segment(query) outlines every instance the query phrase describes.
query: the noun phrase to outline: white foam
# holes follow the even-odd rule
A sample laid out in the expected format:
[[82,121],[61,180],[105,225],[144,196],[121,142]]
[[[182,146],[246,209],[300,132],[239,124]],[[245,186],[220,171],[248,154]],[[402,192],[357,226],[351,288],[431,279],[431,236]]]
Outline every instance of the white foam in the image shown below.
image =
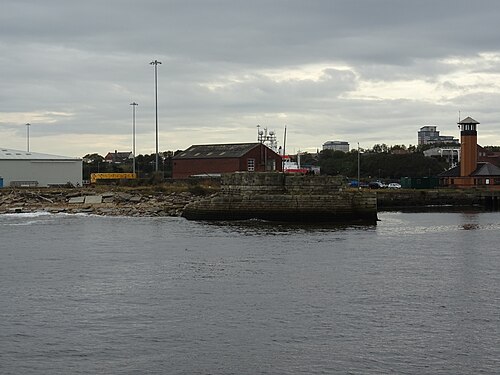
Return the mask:
[[51,213],[50,212],[42,211],[36,211],[36,212],[16,213],[7,213],[1,216],[3,216],[15,218],[35,218],[37,217],[51,215]]

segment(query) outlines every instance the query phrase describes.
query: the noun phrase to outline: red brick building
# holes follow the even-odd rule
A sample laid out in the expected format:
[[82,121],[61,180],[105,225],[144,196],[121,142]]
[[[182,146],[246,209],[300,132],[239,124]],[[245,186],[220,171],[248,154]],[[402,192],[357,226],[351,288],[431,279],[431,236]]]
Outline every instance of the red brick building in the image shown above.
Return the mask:
[[133,157],[133,156],[132,152],[119,152],[116,150],[113,152],[108,152],[108,154],[104,157],[104,161],[108,163],[117,163],[115,164],[125,163],[129,162]]
[[461,140],[460,161],[459,165],[444,172],[439,175],[441,181],[441,185],[445,186],[466,188],[469,187],[488,187],[494,189],[500,189],[500,168],[489,162],[480,162],[480,149],[477,144],[477,125],[480,123],[469,117],[457,123],[461,129]]
[[280,155],[261,143],[243,143],[241,144],[223,144],[201,145],[194,145],[185,150],[175,155],[173,159],[172,176],[175,179],[183,179],[192,176],[200,176],[204,175],[211,176],[240,171],[258,172],[273,171],[282,171],[282,159]]

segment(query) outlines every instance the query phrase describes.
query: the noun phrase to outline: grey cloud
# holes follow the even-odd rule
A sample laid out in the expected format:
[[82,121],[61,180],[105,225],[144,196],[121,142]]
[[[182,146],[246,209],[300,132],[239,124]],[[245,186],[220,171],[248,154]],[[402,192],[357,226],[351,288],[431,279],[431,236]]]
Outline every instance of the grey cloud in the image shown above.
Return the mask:
[[[500,52],[499,33],[500,4],[494,0],[464,1],[349,0],[321,1],[284,0],[230,1],[174,1],[88,0],[84,2],[61,0],[34,1],[4,0],[0,16],[0,129],[18,129],[18,136],[23,137],[23,126],[1,115],[13,113],[66,113],[67,117],[54,115],[47,122],[38,124],[39,134],[94,134],[98,137],[129,132],[131,100],[139,103],[140,133],[149,133],[154,120],[153,71],[148,62],[156,58],[164,62],[159,68],[159,90],[160,120],[164,128],[182,132],[197,128],[204,139],[211,137],[203,128],[216,125],[222,129],[244,129],[255,125],[259,118],[281,125],[288,120],[312,146],[335,136],[350,137],[382,142],[397,128],[398,142],[415,143],[416,129],[429,121],[441,124],[453,122],[458,109],[475,111],[489,123],[499,116],[496,93],[469,94],[465,89],[460,97],[449,99],[448,106],[403,98],[399,100],[374,100],[346,99],[346,94],[357,90],[361,82],[385,82],[418,79],[433,83],[450,72],[460,73],[460,68],[443,62],[448,57],[475,57],[484,52]],[[268,70],[287,70],[309,64],[329,67],[318,80],[298,79],[275,81],[264,74]],[[475,68],[480,73],[498,73],[500,64],[493,63]],[[475,82],[468,86],[476,91],[492,91],[492,84]],[[460,83],[447,80],[439,89],[460,90]],[[209,91],[207,84],[221,81],[222,87]],[[353,70],[341,70],[334,67],[346,65]],[[231,141],[228,131],[220,141]],[[240,77],[240,81],[230,82],[230,77]],[[192,140],[178,140],[185,145]]]

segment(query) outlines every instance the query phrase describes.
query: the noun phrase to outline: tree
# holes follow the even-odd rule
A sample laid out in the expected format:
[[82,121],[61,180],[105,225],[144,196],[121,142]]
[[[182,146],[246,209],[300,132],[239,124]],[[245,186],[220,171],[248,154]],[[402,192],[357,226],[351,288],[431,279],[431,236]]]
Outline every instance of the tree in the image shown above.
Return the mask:
[[352,152],[347,153],[340,151],[324,150],[319,153],[318,158],[318,163],[321,169],[321,174],[333,175],[337,175],[352,176],[356,174],[357,166],[357,152],[352,153]]
[[403,144],[401,145],[395,145],[390,147],[390,150],[391,152],[396,151],[401,151],[399,150],[405,151],[407,150],[406,146]]
[[384,143],[382,144],[375,144],[372,149],[371,151],[375,153],[387,153],[388,151],[388,146]]
[[92,153],[94,154],[87,154],[82,158],[84,162],[90,164],[94,164],[98,162],[102,162],[104,161],[104,157],[97,153]]
[[104,162],[104,157],[96,153],[86,154],[83,158],[83,180],[90,180],[90,174],[93,173],[102,172],[106,171],[107,167],[107,163]]
[[[427,157],[420,153],[396,154],[381,152],[379,153],[366,153],[361,155],[361,163],[360,174],[364,178],[398,179],[405,176],[416,177],[421,177],[438,174],[446,169],[447,165],[445,161]],[[357,152],[351,153],[346,153],[335,151],[325,150],[319,154],[319,163],[322,174],[333,175],[341,175],[353,178],[357,177]]]

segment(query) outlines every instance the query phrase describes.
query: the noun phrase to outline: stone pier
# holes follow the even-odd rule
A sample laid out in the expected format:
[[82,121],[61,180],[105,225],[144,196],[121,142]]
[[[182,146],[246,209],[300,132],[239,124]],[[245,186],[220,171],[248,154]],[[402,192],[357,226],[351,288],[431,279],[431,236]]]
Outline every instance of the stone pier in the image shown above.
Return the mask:
[[340,178],[327,176],[314,176],[292,175],[275,172],[273,173],[236,173],[223,175],[220,193],[210,198],[189,204],[184,208],[183,217],[192,220],[235,220],[258,219],[276,221],[315,222],[335,222],[342,223],[365,222],[375,223],[377,219],[377,207],[376,194],[372,192],[346,191]]

